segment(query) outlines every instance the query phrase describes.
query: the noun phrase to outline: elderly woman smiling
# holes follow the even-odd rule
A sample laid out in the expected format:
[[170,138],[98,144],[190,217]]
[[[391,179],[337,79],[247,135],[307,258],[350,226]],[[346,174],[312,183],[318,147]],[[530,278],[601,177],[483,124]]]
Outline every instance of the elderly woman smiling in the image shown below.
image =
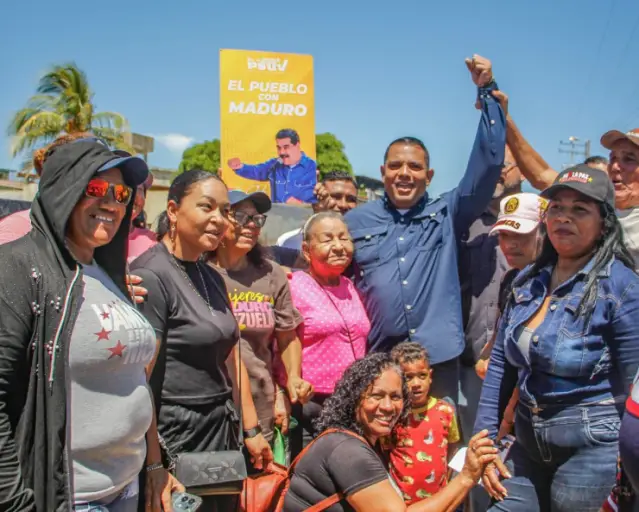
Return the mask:
[[[332,393],[335,385],[349,365],[365,355],[367,337],[370,330],[370,323],[358,293],[351,281],[342,275],[352,261],[353,245],[347,226],[339,213],[329,211],[313,215],[304,226],[302,250],[309,267],[308,271],[293,273],[290,286],[294,304],[304,318],[304,323],[297,329],[302,343],[302,375],[314,386],[315,394],[311,400],[303,406],[303,411],[296,409],[295,414],[302,427],[306,445],[315,434],[312,421],[317,418],[324,402]],[[299,447],[300,441],[298,432],[297,447],[293,447],[293,454]]]

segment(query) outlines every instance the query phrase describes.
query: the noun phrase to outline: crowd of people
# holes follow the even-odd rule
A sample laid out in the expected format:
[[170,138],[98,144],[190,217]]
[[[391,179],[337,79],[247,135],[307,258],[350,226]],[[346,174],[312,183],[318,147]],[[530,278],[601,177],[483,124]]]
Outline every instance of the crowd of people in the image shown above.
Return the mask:
[[[609,131],[601,137],[611,159],[597,157],[560,172],[553,171],[519,131],[508,111],[508,97],[498,89],[489,60],[477,55],[465,61],[477,90],[478,128],[466,171],[456,189],[436,197],[427,191],[435,176],[427,147],[417,137],[399,137],[385,148],[381,170],[385,191],[383,199],[358,205],[356,181],[348,173],[326,172],[314,191],[313,213],[303,226],[280,237],[276,246],[266,247],[259,242],[272,202],[266,193],[230,190],[218,175],[194,168],[176,176],[168,191],[166,208],[153,231],[140,222],[152,177],[143,159],[113,149],[89,133],[64,135],[33,155],[40,187],[30,209],[0,220],[0,511],[172,511],[172,495],[186,491],[175,462],[196,454],[243,453],[250,477],[272,469],[277,439],[286,439],[284,465],[291,465],[283,511],[552,511],[633,510],[635,490],[639,487],[639,388],[633,388],[639,361],[639,131]],[[241,508],[238,492],[203,493],[201,511],[233,511]],[[456,453],[464,462],[457,472],[449,466]],[[541,193],[521,192],[524,179]]]

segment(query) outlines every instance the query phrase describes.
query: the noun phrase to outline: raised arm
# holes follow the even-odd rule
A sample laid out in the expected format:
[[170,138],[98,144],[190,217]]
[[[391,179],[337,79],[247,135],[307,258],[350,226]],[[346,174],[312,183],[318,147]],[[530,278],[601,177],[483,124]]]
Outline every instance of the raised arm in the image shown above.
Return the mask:
[[236,174],[244,178],[259,181],[267,181],[271,173],[278,164],[278,160],[274,158],[263,163],[254,165],[243,164],[239,159],[235,158],[228,161],[228,165],[233,169]]
[[507,112],[506,125],[506,138],[508,145],[519,168],[524,176],[531,184],[535,189],[542,190],[552,185],[558,173],[553,169],[549,165],[533,147],[528,142],[524,137],[508,112],[508,96],[501,91],[494,93],[494,97],[499,101],[504,111]]
[[465,232],[470,225],[487,207],[492,197],[504,163],[506,135],[506,117],[498,101],[493,97],[492,92],[498,89],[493,77],[491,61],[475,54],[472,60],[466,61],[473,80],[478,88],[478,105],[481,112],[481,116],[476,136],[467,167],[466,171],[459,185],[450,196],[452,211],[454,216],[456,235],[460,235]]

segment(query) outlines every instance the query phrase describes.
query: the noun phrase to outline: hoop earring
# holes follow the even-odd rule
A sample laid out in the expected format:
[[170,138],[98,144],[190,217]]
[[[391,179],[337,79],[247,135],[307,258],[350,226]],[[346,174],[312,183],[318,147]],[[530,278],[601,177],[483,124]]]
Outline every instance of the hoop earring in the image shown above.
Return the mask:
[[175,252],[176,238],[176,224],[172,223],[170,226],[169,238],[171,243],[172,248],[172,252]]

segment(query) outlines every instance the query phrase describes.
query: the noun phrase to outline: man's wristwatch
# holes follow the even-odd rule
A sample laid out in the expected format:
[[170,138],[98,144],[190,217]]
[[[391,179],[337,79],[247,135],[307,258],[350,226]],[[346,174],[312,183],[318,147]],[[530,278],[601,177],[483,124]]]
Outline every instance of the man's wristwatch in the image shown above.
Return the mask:
[[249,439],[253,438],[262,433],[262,430],[261,425],[258,424],[258,425],[248,430],[244,430],[243,432],[244,436],[245,439]]

